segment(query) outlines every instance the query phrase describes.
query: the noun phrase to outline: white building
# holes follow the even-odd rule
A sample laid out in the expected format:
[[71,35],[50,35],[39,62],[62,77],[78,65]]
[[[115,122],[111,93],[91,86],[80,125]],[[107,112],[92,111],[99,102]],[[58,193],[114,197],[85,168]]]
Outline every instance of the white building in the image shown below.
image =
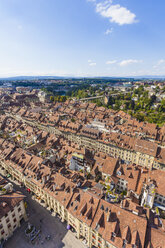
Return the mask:
[[4,183],[4,179],[0,179],[0,194],[1,192],[0,196],[0,244],[2,240],[7,240],[13,233],[16,229],[16,228],[20,226],[21,222],[24,218],[25,222],[27,219],[24,201],[25,196],[23,195],[19,192],[11,192],[12,188],[10,184],[1,184],[2,180]]

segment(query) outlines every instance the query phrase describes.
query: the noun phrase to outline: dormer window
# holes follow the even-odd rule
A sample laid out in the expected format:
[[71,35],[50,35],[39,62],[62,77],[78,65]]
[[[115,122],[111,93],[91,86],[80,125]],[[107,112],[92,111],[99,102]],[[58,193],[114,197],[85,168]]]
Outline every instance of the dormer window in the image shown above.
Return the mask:
[[122,175],[121,171],[117,171],[117,175],[120,176]]
[[111,237],[111,241],[114,242],[116,235],[116,233],[112,232]]
[[74,211],[76,211],[78,207],[79,206],[75,206]]
[[100,227],[100,226],[97,222],[95,229],[97,232],[98,230]]
[[100,209],[104,210],[104,206],[102,204],[100,208]]
[[123,244],[122,248],[126,248],[127,242],[127,240],[123,240]]

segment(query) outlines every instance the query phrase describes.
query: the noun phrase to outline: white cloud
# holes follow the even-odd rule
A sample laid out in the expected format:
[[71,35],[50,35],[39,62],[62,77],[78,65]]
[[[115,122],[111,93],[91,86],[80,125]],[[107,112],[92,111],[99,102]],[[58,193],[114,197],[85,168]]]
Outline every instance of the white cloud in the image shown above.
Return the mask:
[[164,63],[165,63],[165,60],[163,59],[162,59],[158,61],[158,65],[160,65]]
[[89,66],[96,66],[96,62],[95,62],[90,59],[88,61]]
[[112,64],[114,64],[118,61],[114,60],[111,60],[106,62],[107,65]]
[[161,59],[154,65],[153,66],[154,69],[158,69],[163,66],[164,66],[165,62],[165,59]]
[[96,63],[95,62],[91,62],[90,64],[89,62],[89,66],[96,66]]
[[124,60],[119,63],[120,66],[125,66],[133,64],[141,63],[144,61],[140,60],[128,59],[129,60]]
[[111,29],[107,29],[104,34],[107,35],[111,34],[113,32],[113,28],[109,28]]
[[120,5],[120,4],[113,5],[111,0],[106,0],[108,1],[101,2],[97,4],[96,5],[96,12],[100,14],[102,16],[109,19],[110,22],[120,24],[118,25],[131,24],[137,22],[136,17],[136,15],[126,8],[121,6]]

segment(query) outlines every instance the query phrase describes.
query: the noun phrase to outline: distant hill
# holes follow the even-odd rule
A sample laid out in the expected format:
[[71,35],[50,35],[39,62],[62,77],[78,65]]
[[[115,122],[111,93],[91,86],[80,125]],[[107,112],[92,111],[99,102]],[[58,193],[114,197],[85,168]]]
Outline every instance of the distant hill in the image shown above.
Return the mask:
[[0,78],[0,80],[14,81],[29,80],[47,80],[45,79],[51,80],[55,80],[72,79],[76,80],[74,79],[94,79],[113,80],[129,80],[127,81],[136,80],[140,80],[151,79],[155,80],[160,79],[165,79],[165,75],[160,76],[154,75],[143,75],[143,76],[125,77],[104,77],[106,76],[100,77],[83,77],[65,76],[66,77],[62,76],[22,76],[10,77]]
[[51,79],[49,80],[53,79],[51,80],[56,79],[65,79],[65,77],[51,76],[15,76],[17,77],[12,77],[0,78],[0,80],[7,80],[11,81],[24,80],[38,80]]

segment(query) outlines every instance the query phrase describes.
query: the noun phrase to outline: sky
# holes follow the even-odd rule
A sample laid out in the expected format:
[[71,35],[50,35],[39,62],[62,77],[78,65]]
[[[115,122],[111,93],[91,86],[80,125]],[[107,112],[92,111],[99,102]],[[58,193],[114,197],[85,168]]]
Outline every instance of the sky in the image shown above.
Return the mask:
[[38,76],[38,75],[87,77],[98,76],[122,77],[152,75],[165,75],[165,34],[164,30],[165,22],[165,0],[99,0],[0,0],[0,77],[19,76]]

